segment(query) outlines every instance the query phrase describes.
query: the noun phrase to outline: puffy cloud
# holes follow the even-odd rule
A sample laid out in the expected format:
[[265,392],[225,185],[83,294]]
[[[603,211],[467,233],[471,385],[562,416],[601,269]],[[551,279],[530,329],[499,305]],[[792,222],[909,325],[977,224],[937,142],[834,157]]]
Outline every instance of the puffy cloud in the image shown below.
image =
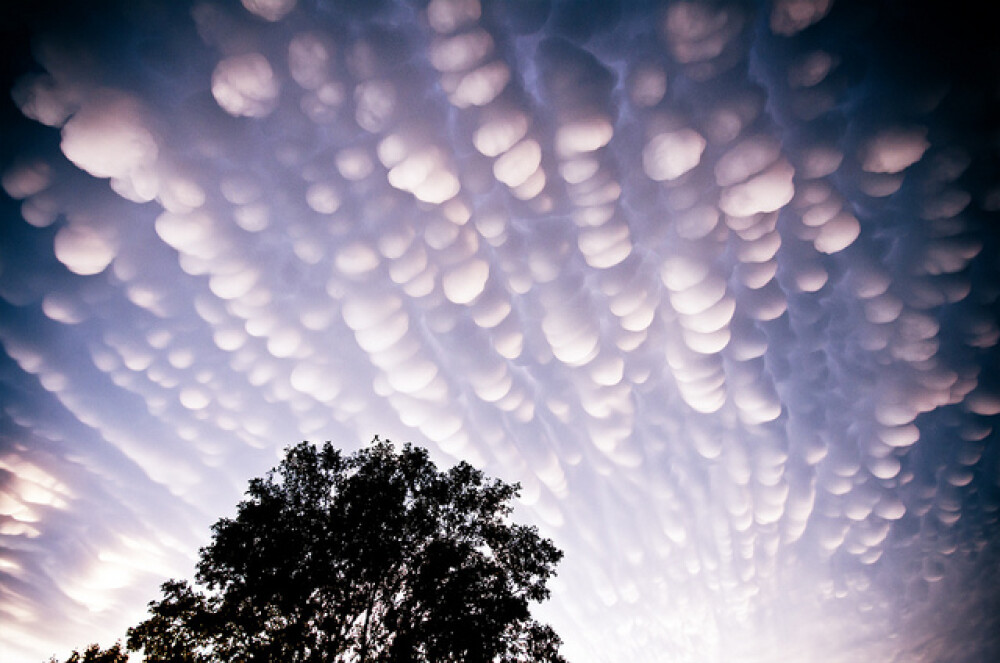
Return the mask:
[[277,103],[280,89],[280,83],[267,58],[257,52],[227,57],[217,64],[212,74],[211,89],[212,95],[223,110],[234,116],[265,117],[273,111]]
[[54,239],[54,249],[57,259],[73,273],[81,275],[90,275],[102,272],[111,262],[117,253],[117,239],[110,230],[98,228],[85,223],[70,223],[59,230]]
[[777,34],[785,36],[793,35],[820,21],[830,10],[834,0],[778,0],[773,3],[770,18],[770,28]]
[[298,0],[240,0],[244,7],[250,12],[268,21],[274,22],[282,19],[295,8]]
[[654,135],[643,149],[643,168],[651,179],[659,181],[676,179],[694,168],[699,164],[707,143],[699,133],[691,129],[679,129],[681,130]]
[[152,166],[156,160],[159,148],[157,139],[148,125],[147,114],[137,100],[125,93],[115,90],[100,89],[95,91],[91,97],[70,119],[62,129],[61,149],[69,160],[95,177],[106,178],[125,178],[141,168]]
[[989,223],[995,167],[988,142],[964,128],[964,116],[991,117],[985,95],[960,77],[930,104],[880,44],[889,12],[870,24],[859,4],[806,1],[582,5],[433,0],[418,7],[396,2],[327,6],[283,0],[246,0],[239,5],[146,3],[150,15],[101,7],[109,28],[39,41],[40,70],[17,80],[12,94],[23,114],[2,167],[9,219],[0,249],[2,441],[0,445],[0,581],[15,663],[122,635],[167,575],[184,576],[211,523],[293,440],[330,438],[350,449],[376,434],[426,445],[441,463],[462,457],[523,487],[517,518],[537,525],[567,552],[550,601],[538,610],[563,635],[568,660],[888,660],[919,656],[970,662],[994,658],[996,525],[994,429],[1000,409],[996,380],[996,248]]
[[3,174],[2,185],[7,194],[13,198],[22,199],[38,193],[48,187],[52,179],[52,172],[50,166],[43,161],[37,161],[30,163],[23,163],[14,165]]
[[794,168],[786,161],[780,161],[754,177],[744,182],[725,188],[720,195],[719,204],[720,210],[735,217],[747,217],[759,213],[777,211],[791,201],[794,195]]
[[866,144],[862,154],[862,167],[866,172],[892,174],[900,172],[919,161],[930,145],[926,138],[927,130],[923,128],[895,128],[882,131],[873,136]]

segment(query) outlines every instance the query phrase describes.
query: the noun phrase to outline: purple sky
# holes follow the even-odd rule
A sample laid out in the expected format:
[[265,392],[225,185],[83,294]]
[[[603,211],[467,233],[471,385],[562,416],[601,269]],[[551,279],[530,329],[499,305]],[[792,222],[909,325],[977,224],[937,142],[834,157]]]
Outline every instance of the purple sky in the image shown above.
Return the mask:
[[136,0],[1,8],[4,101],[0,120],[0,660],[35,663],[96,641],[108,646],[136,622],[167,577],[188,577],[213,520],[231,513],[248,480],[276,464],[284,447],[307,438],[355,449],[377,435],[427,446],[441,465],[462,459],[523,487],[516,518],[537,525],[566,552],[550,601],[536,612],[563,636],[568,661],[584,662],[978,662],[1000,659],[998,364],[999,58],[989,39],[989,19],[962,3],[831,0],[681,2],[216,0]]

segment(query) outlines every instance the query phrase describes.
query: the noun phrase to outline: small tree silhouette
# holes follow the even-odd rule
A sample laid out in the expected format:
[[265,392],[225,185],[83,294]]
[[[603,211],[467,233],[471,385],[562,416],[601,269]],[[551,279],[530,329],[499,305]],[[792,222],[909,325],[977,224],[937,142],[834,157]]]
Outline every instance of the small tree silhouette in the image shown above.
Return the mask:
[[[106,650],[101,650],[98,644],[92,644],[88,646],[82,655],[75,649],[65,663],[128,663],[129,658],[127,653],[123,650],[120,643],[117,643]],[[49,663],[57,663],[57,659],[53,658],[49,659]]]
[[163,599],[150,603],[151,617],[128,631],[128,649],[142,650],[146,661],[169,662],[246,661],[457,662],[563,662],[558,652],[560,641],[552,629],[533,620],[528,605],[548,598],[546,583],[563,554],[533,528],[510,523],[508,517],[519,486],[489,479],[465,462],[440,472],[423,449],[407,445],[398,450],[377,438],[371,445],[347,457],[328,443],[318,448],[306,442],[290,448],[280,465],[263,478],[253,480],[233,519],[223,518],[213,526],[213,542],[201,550],[196,579],[202,590],[175,580],[162,585]]

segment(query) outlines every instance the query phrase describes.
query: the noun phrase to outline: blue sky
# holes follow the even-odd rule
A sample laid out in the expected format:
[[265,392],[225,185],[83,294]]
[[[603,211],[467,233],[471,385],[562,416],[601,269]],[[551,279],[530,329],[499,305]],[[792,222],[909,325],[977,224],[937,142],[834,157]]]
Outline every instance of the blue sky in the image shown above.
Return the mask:
[[463,459],[524,488],[516,510],[567,553],[539,618],[553,623],[570,661],[984,661],[997,657],[998,383],[997,58],[984,23],[963,4],[802,0],[691,2],[206,0],[193,2],[144,1],[6,8],[0,166],[0,653],[11,663],[39,661],[96,640],[107,646],[138,621],[164,578],[189,576],[214,519],[232,512],[248,480],[276,464],[284,447],[307,438],[355,449],[377,435],[427,446],[441,465]]

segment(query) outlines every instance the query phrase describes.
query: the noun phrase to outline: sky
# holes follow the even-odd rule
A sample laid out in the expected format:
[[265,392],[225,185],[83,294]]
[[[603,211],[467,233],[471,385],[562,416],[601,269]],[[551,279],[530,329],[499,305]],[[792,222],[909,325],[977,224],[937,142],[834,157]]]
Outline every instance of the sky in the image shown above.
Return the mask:
[[35,663],[96,641],[107,647],[139,620],[165,578],[188,578],[213,521],[232,512],[250,477],[263,475],[292,443],[330,440],[348,452],[377,437],[426,446],[442,467],[463,460],[523,487],[515,513],[566,552],[539,618],[554,625],[571,662],[981,663],[1000,659],[1000,514],[998,259],[1000,68],[990,18],[967,3],[840,0],[601,1],[539,0],[144,0],[67,3],[49,1],[0,8],[0,185],[0,656],[6,663]]

